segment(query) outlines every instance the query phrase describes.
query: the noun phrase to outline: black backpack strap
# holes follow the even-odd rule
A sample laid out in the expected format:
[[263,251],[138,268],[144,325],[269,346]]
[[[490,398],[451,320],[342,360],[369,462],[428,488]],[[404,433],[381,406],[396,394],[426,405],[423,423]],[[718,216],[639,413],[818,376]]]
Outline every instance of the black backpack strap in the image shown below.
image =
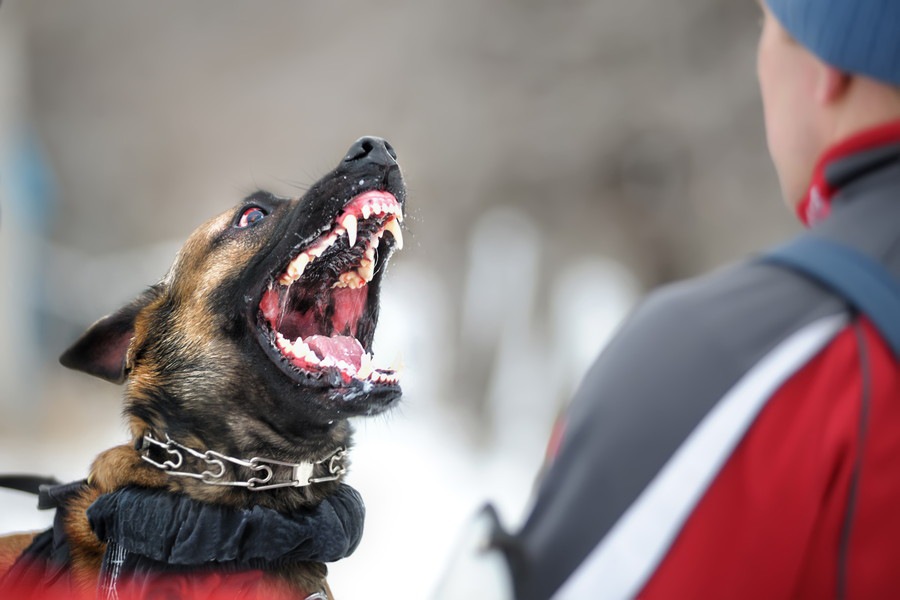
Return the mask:
[[25,492],[36,495],[40,493],[41,486],[51,486],[60,484],[55,478],[34,475],[18,474],[11,474],[7,475],[0,475],[0,488],[6,488]]
[[900,360],[900,282],[881,264],[873,258],[855,249],[835,242],[813,237],[804,236],[763,256],[763,261],[789,268],[818,282],[844,298],[847,303],[870,319],[890,347],[896,360]]

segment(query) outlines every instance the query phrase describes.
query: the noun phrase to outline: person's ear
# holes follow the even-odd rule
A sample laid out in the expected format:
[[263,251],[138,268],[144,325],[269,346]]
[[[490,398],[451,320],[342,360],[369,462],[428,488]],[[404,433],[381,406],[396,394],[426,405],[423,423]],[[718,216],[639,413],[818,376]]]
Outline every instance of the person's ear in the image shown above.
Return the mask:
[[852,76],[830,65],[821,62],[817,67],[817,74],[815,94],[815,100],[821,105],[825,106],[834,104],[843,98],[849,89]]

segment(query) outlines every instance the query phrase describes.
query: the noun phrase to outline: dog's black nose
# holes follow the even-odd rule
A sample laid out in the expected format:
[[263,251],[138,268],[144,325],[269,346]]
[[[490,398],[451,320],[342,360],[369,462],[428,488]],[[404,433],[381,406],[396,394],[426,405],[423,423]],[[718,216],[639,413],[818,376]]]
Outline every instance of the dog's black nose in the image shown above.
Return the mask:
[[359,139],[352,145],[344,159],[344,163],[355,163],[359,164],[370,163],[382,166],[390,166],[398,163],[396,160],[397,156],[392,146],[385,140],[381,138],[372,136],[367,136]]

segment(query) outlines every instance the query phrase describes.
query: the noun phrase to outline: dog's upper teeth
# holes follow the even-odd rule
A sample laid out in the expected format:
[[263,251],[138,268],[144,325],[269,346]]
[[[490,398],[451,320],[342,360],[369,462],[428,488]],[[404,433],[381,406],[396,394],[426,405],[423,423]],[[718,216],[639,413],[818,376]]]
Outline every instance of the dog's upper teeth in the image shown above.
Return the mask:
[[383,229],[390,232],[393,236],[398,250],[402,250],[403,246],[403,239],[400,226],[396,218],[390,218],[385,224]]
[[364,204],[361,208],[361,213],[364,219],[368,219],[372,214],[372,208],[369,204]]
[[346,230],[348,235],[349,245],[351,248],[356,244],[358,223],[357,217],[351,213],[347,213],[342,220],[341,224]]
[[302,252],[289,264],[286,271],[286,275],[290,278],[291,282],[296,281],[301,277],[307,266],[312,260],[310,255],[305,252]]

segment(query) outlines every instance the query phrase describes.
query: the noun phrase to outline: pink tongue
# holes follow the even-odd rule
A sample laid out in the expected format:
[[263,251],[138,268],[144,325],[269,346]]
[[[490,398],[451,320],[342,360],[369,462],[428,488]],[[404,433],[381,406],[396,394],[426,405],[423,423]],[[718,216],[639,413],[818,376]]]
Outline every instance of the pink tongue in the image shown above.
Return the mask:
[[329,356],[338,361],[343,361],[351,365],[358,370],[361,364],[361,358],[364,350],[356,338],[349,336],[335,336],[331,337],[319,335],[312,335],[302,340],[322,359]]

